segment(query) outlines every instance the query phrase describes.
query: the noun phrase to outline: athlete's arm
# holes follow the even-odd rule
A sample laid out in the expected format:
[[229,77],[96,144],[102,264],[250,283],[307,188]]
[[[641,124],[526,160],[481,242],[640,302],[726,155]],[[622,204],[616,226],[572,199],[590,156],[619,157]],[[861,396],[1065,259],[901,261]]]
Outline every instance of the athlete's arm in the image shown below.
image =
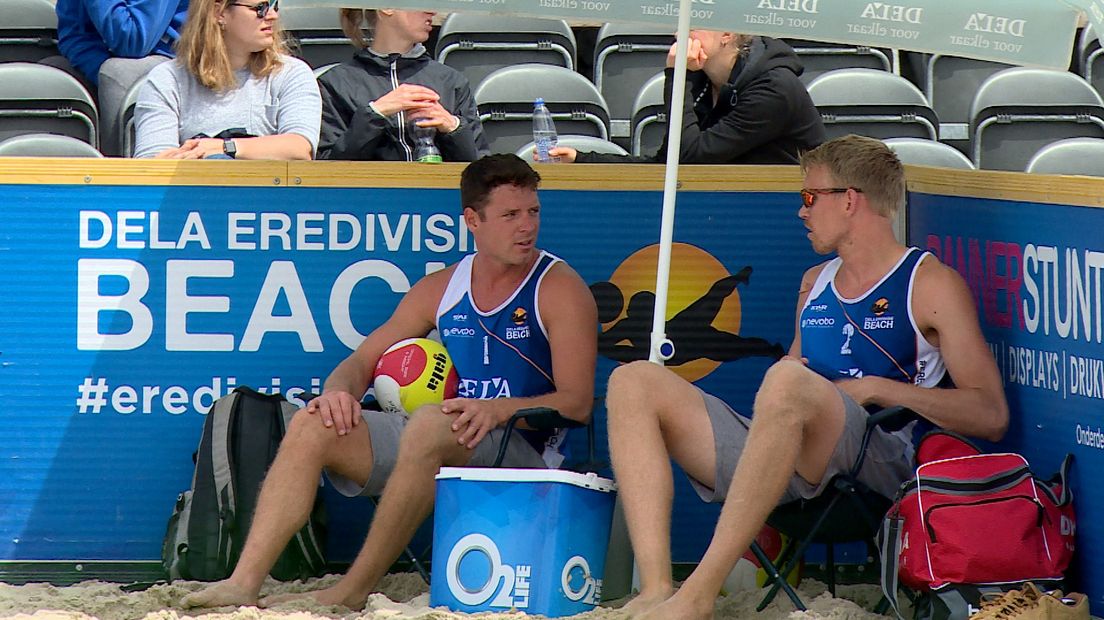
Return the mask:
[[307,408],[308,413],[317,413],[327,427],[334,426],[339,435],[343,435],[360,422],[360,401],[372,380],[376,363],[383,352],[394,343],[406,338],[426,336],[434,327],[437,307],[454,267],[427,276],[415,284],[403,298],[388,320],[370,333],[352,353],[336,367],[325,382],[322,395],[310,402]]
[[551,267],[542,280],[539,297],[540,315],[548,334],[555,391],[546,394],[524,398],[513,397],[484,400],[456,399],[444,403],[446,413],[462,412],[454,421],[453,430],[462,431],[457,441],[473,449],[491,429],[505,424],[518,409],[540,406],[556,409],[565,417],[584,423],[589,422],[592,406],[597,350],[597,310],[593,296],[579,275],[565,263],[560,262]]
[[820,273],[824,268],[827,263],[822,263],[807,269],[802,278],[799,288],[795,315],[794,338],[788,353],[786,357],[797,360],[802,360],[801,344],[800,317],[807,298]]
[[875,404],[881,406],[904,405],[942,428],[968,435],[996,441],[1002,437],[1008,425],[1008,411],[999,370],[981,332],[972,296],[961,276],[932,257],[926,257],[918,268],[914,285],[912,309],[918,325],[929,342],[938,347],[955,386],[947,389],[919,387],[885,378],[870,377],[837,383],[861,404]]

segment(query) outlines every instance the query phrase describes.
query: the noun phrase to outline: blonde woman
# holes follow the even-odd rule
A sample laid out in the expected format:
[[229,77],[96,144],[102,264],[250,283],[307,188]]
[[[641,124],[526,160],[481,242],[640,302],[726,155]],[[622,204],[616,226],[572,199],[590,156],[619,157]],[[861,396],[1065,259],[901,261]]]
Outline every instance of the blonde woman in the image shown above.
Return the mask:
[[310,159],[318,145],[321,99],[312,71],[305,63],[288,55],[278,20],[278,0],[191,0],[189,14],[178,44],[177,59],[154,68],[140,91],[135,111],[136,143],[134,156],[173,159],[225,158],[238,159]]
[[[430,35],[434,12],[385,9],[341,9],[342,28],[357,49],[352,60],[332,68],[319,78],[323,102],[321,138],[318,159],[411,161],[415,159],[414,125],[435,128],[434,141],[445,161],[472,161],[489,152],[469,83],[461,73],[432,59],[423,45]],[[369,40],[364,37],[365,26],[371,35]]]

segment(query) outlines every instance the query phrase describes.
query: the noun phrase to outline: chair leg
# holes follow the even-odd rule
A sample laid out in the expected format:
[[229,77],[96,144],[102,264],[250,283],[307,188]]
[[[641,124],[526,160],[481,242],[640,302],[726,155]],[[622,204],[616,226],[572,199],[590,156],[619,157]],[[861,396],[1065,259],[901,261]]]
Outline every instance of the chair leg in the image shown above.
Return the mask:
[[826,577],[828,590],[833,597],[836,595],[835,586],[834,544],[832,543],[826,543],[826,567],[827,573]]
[[806,607],[791,586],[779,572],[772,561],[765,554],[757,542],[753,541],[750,548],[762,567],[767,573],[769,582],[773,584],[772,588],[757,607],[757,611],[763,611],[771,602],[780,587],[799,611],[807,611]]

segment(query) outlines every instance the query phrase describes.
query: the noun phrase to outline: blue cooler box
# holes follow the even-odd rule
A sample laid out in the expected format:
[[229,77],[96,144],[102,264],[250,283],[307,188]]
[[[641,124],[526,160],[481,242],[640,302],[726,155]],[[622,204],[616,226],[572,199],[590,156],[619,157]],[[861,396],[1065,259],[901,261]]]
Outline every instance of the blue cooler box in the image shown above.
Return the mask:
[[572,615],[592,610],[601,599],[601,587],[614,507],[615,483],[596,475],[554,470],[490,468],[445,468],[437,476],[434,524],[430,604],[464,612],[517,610],[552,617]]

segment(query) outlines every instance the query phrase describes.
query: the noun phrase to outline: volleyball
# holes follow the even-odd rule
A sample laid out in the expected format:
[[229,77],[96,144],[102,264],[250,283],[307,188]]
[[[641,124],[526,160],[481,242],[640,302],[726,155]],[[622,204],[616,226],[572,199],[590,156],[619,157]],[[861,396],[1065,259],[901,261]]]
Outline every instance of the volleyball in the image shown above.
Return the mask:
[[[755,590],[764,586],[768,578],[766,571],[761,567],[759,561],[749,549],[738,561],[733,569],[725,580],[722,590],[722,595],[729,595],[734,593]],[[773,562],[777,563],[782,549],[786,543],[787,537],[768,525],[764,525],[756,540],[764,552]],[[787,577],[787,581],[794,586],[798,585],[801,576],[802,562],[799,562]],[[783,568],[778,564],[777,569]]]
[[425,404],[435,404],[456,396],[458,389],[459,377],[445,348],[441,343],[425,338],[411,338],[395,343],[383,353],[376,364],[373,385],[374,394],[383,411],[409,414]]

